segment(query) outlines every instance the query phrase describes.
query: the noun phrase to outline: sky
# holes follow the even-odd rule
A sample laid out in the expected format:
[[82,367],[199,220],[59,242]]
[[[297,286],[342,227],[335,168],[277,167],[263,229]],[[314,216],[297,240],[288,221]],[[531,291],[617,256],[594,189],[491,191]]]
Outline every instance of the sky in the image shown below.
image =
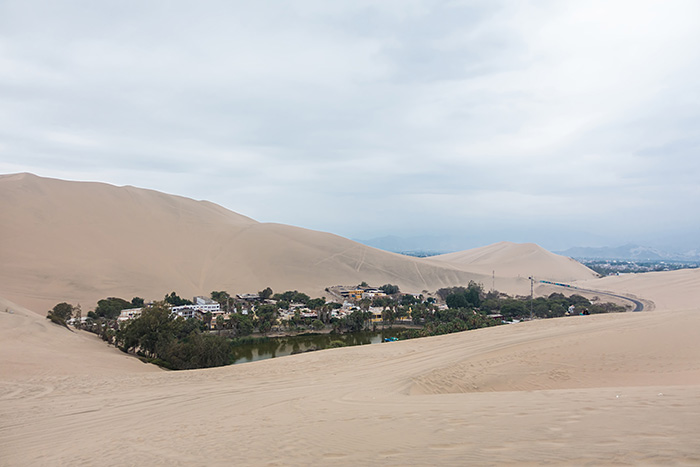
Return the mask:
[[263,222],[278,222],[364,240],[387,236],[420,239],[426,248],[470,248],[500,241],[533,242],[554,250],[577,246],[614,246],[629,242],[677,248],[700,248],[700,8],[700,1],[532,1],[328,0],[266,1],[0,1],[0,173],[31,172],[41,176],[137,186],[210,201]]

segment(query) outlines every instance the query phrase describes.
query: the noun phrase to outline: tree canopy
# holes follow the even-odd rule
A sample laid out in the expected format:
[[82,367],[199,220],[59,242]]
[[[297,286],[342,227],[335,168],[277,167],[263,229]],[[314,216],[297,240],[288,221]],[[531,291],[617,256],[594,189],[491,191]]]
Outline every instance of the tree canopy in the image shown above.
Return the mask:
[[119,316],[122,310],[132,308],[133,306],[132,302],[116,297],[109,297],[98,301],[98,305],[94,311],[94,315],[98,318],[102,317],[110,320],[115,319]]
[[268,299],[273,296],[273,291],[270,287],[266,287],[266,288],[259,292],[258,294],[260,298],[265,300]]
[[70,304],[66,302],[61,302],[54,306],[52,310],[48,311],[47,315],[47,319],[48,319],[55,323],[63,326],[67,326],[67,322],[71,317],[73,313],[75,308]]
[[232,362],[232,342],[228,339],[221,337],[202,333],[202,322],[192,319],[185,320],[170,313],[170,307],[164,302],[159,302],[143,309],[140,317],[124,323],[116,334],[115,339],[117,346],[125,352],[135,351],[144,356],[150,358],[153,362],[172,369],[181,369],[202,368],[225,365]]
[[164,297],[164,301],[169,304],[173,306],[193,305],[193,301],[179,297],[174,291]]
[[400,291],[398,285],[386,284],[382,286],[381,285],[380,290],[384,292],[385,294],[390,295],[398,294]]

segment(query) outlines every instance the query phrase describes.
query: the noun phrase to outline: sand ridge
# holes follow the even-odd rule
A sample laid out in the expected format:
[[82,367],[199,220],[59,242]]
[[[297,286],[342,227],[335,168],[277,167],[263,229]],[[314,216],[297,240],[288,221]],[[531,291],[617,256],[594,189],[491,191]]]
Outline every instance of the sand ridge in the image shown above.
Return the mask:
[[511,242],[499,242],[494,244],[468,250],[445,254],[429,258],[430,261],[443,262],[460,265],[470,270],[484,274],[494,274],[500,277],[518,277],[527,278],[534,275],[538,280],[552,280],[562,282],[591,279],[598,277],[596,273],[573,259],[554,254],[532,243],[518,244]]

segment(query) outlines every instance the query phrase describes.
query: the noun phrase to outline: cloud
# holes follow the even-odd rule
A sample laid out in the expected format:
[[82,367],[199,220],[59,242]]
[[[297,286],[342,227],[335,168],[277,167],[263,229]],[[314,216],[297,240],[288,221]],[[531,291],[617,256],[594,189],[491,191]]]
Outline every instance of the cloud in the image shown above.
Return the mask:
[[[433,2],[420,0],[407,2],[339,2],[307,1],[287,3],[175,2],[2,2],[0,12],[0,170],[137,185],[212,201],[260,220],[295,224],[355,237],[408,232],[419,234],[503,225],[530,232],[539,225],[584,223],[602,225],[620,242],[660,229],[649,219],[662,219],[667,225],[700,230],[700,219],[687,213],[687,207],[698,203],[700,112],[698,3],[690,1]],[[541,243],[565,232],[545,229]],[[362,222],[346,213],[362,206]]]

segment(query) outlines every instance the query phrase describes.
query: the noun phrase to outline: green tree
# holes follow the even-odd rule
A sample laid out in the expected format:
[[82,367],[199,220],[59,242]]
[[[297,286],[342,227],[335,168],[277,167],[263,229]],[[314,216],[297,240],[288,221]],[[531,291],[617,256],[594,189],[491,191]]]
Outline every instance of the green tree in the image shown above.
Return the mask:
[[139,297],[137,296],[138,297],[133,297],[131,301],[131,305],[135,308],[140,308],[144,306],[145,305],[145,301],[144,298]]
[[505,317],[510,318],[516,318],[523,317],[527,315],[529,316],[529,307],[527,307],[525,302],[520,300],[514,299],[505,299],[502,303],[500,309],[501,314]]
[[261,305],[256,308],[255,312],[257,319],[257,326],[259,330],[262,334],[267,334],[272,328],[276,322],[277,318],[278,311],[277,307],[273,305],[265,304],[266,305]]
[[409,294],[404,294],[401,298],[400,303],[403,305],[411,305],[418,302],[418,300],[413,295]]
[[82,328],[82,310],[80,304],[79,304],[73,308],[73,314],[72,314],[74,321],[74,326],[77,330]]
[[54,306],[52,310],[47,313],[47,319],[48,319],[57,324],[67,327],[67,322],[71,317],[75,308],[70,304],[66,302],[61,302]]
[[306,304],[310,309],[314,310],[318,310],[322,308],[326,303],[326,302],[325,298],[316,298],[309,300]]
[[187,299],[184,299],[180,297],[173,291],[168,295],[165,296],[164,301],[169,304],[173,306],[193,305],[193,302]]
[[401,306],[402,307],[397,307],[395,311],[395,319],[400,321],[409,316],[409,307]]
[[467,288],[461,287],[456,287],[449,289],[439,289],[438,294],[443,295],[447,292],[444,299],[449,308],[458,309],[456,308],[479,307],[481,303],[481,297],[483,293],[481,285],[471,281]]
[[292,298],[292,302],[297,303],[301,303],[306,304],[311,300],[309,296],[307,294],[296,291],[294,291],[294,294]]
[[380,288],[385,294],[390,295],[398,294],[400,291],[398,285],[386,284],[380,287]]
[[396,317],[394,311],[390,308],[385,308],[382,312],[382,321],[388,323],[389,325],[393,325],[395,321]]
[[371,305],[372,300],[368,298],[364,298],[360,300],[358,304],[363,311],[368,311],[368,310]]
[[211,291],[211,299],[215,301],[220,304],[221,308],[230,313],[229,307],[231,302],[231,297],[229,293],[225,291]]
[[468,289],[465,295],[467,301],[471,306],[475,307],[479,307],[481,302],[482,288],[480,285],[472,281],[469,284]]
[[110,297],[98,301],[98,306],[95,308],[94,313],[97,317],[103,317],[109,320],[114,320],[119,316],[122,310],[134,307],[132,303],[121,298],[115,297]]
[[374,297],[372,300],[371,306],[376,307],[387,307],[393,304],[394,302],[392,298],[383,296],[377,296],[379,297]]
[[170,307],[163,301],[144,308],[140,317],[121,324],[120,328],[116,333],[115,342],[124,352],[136,351],[141,355],[151,358],[153,362],[171,369],[179,369],[200,368],[224,365],[233,362],[232,342],[228,339],[215,335],[202,334],[203,323],[194,319],[186,320],[180,317],[176,317],[170,313]]
[[273,290],[269,287],[266,287],[266,288],[259,292],[258,294],[260,298],[265,300],[270,298],[273,294]]
[[229,317],[230,327],[234,332],[237,337],[247,336],[251,334],[254,330],[254,323],[252,317],[249,315],[237,314],[233,314]]
[[425,319],[426,315],[426,306],[423,304],[419,304],[412,307],[411,312],[411,317],[413,324],[417,325],[422,323]]
[[170,312],[170,307],[164,302],[157,302],[143,309],[140,317],[122,324],[122,326],[116,336],[117,345],[123,350],[127,352],[138,348],[144,354],[151,357],[156,357],[158,349],[166,346],[177,337],[177,327],[174,319]]
[[350,314],[343,318],[343,325],[351,332],[361,331],[365,328],[366,322],[370,319],[371,315],[369,312],[365,312],[360,310],[355,310]]
[[448,308],[453,309],[465,308],[469,306],[469,302],[467,300],[465,293],[455,293],[448,295],[445,299]]

